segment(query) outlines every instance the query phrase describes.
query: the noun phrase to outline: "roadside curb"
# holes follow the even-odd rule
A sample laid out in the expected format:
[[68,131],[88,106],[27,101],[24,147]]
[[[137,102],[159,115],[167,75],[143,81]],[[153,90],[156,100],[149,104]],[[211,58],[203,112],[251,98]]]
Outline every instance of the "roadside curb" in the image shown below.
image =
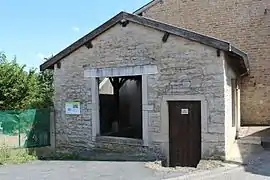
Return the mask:
[[240,169],[244,168],[243,166],[235,165],[230,165],[230,166],[218,168],[213,170],[209,170],[201,172],[194,172],[194,173],[181,176],[177,177],[164,179],[165,180],[190,180],[195,179],[193,180],[202,179],[208,177],[213,177],[222,173],[226,172]]

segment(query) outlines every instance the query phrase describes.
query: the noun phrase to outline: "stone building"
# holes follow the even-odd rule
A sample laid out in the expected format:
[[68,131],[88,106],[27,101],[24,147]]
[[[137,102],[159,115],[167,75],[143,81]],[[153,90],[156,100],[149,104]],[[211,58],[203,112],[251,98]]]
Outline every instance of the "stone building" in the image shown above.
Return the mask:
[[270,51],[270,38],[270,1],[268,0],[155,0],[135,12],[135,13],[143,16],[191,30],[231,42],[231,43],[247,53],[250,61],[250,76],[242,77],[241,88],[241,121],[242,125],[270,125],[270,110],[270,101],[269,97],[270,81],[269,75],[270,69],[269,57]]
[[215,157],[225,159],[234,141],[240,122],[240,90],[239,82],[249,74],[248,56],[228,42],[137,15],[122,12],[117,15],[96,29],[80,39],[41,65],[41,70],[54,69],[54,74],[56,126],[56,148],[60,151],[84,151],[99,148],[104,148],[113,150],[144,151],[151,152],[159,158],[164,158],[168,165],[196,166],[201,158]]

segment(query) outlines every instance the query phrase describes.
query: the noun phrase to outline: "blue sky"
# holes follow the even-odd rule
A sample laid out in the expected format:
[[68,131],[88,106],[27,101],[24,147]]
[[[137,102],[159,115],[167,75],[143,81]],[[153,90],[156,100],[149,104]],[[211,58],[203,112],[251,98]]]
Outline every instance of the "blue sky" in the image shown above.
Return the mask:
[[0,51],[4,51],[7,56],[11,58],[16,55],[18,63],[27,65],[27,69],[32,68],[30,67],[38,68],[41,63],[44,62],[44,58],[57,53],[75,41],[100,25],[121,11],[132,12],[150,1],[151,0],[81,0],[77,1],[71,0],[47,0],[43,1],[31,0],[0,0],[0,24]]

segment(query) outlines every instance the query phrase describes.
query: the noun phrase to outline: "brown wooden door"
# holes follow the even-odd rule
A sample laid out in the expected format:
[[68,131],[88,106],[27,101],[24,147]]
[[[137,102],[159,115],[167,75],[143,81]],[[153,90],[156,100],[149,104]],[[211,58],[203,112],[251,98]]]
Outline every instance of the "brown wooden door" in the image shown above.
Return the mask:
[[196,167],[201,159],[201,103],[197,101],[170,101],[169,104],[169,138],[170,148],[169,146],[170,152],[170,166],[174,167],[177,166]]

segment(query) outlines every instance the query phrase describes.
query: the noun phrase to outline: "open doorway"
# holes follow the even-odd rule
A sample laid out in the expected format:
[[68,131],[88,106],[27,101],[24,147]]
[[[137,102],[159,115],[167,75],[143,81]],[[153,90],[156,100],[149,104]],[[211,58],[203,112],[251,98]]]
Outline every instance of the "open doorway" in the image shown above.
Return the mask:
[[99,78],[99,95],[100,135],[104,136],[124,137],[129,138],[142,139],[142,76],[124,76],[120,77],[113,77]]

